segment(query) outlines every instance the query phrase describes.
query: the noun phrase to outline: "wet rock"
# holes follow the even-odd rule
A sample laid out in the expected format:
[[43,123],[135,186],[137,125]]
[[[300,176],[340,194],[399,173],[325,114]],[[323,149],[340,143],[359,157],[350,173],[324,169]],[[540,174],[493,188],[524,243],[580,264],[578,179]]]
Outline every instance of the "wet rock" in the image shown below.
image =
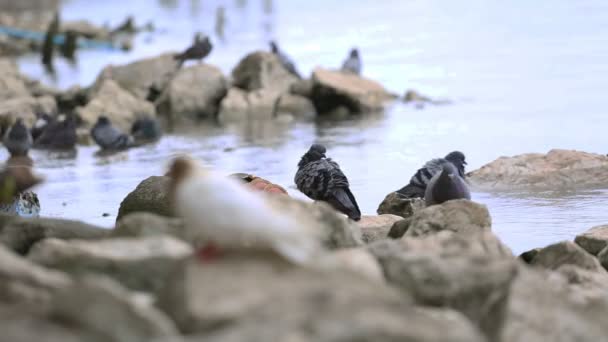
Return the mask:
[[56,115],[57,111],[57,105],[54,98],[47,96],[35,98],[33,97],[21,97],[0,101],[0,126],[3,130],[9,127],[18,118],[23,118],[25,125],[32,126],[36,120],[36,113],[46,113],[52,116]]
[[248,92],[263,89],[270,90],[274,93],[281,93],[288,92],[292,84],[299,80],[284,68],[277,56],[269,52],[254,52],[244,57],[237,65],[232,72],[233,85]]
[[150,103],[144,100],[139,99],[120,87],[115,81],[109,80],[105,80],[96,91],[91,96],[91,100],[83,107],[78,107],[76,111],[86,127],[93,127],[99,116],[104,115],[109,118],[113,125],[124,132],[130,132],[130,128],[137,118],[144,117],[154,117],[156,113],[154,106]]
[[128,214],[136,212],[148,212],[163,216],[174,216],[172,206],[168,195],[169,189],[169,178],[162,176],[153,176],[144,180],[130,193],[124,198],[120,205],[117,217],[117,221]]
[[230,88],[227,94],[221,102],[218,117],[219,122],[239,122],[250,119],[259,120],[264,120],[272,119],[275,114],[275,106],[281,93],[271,89],[260,89],[248,92],[238,88]]
[[114,238],[95,241],[46,239],[33,246],[28,255],[28,259],[45,266],[61,270],[73,274],[100,273],[110,276],[125,286],[135,290],[148,291],[156,291],[164,285],[170,273],[177,263],[192,253],[191,247],[183,241],[166,236],[151,236],[140,238]]
[[448,306],[463,313],[487,335],[490,341],[494,341],[501,331],[501,323],[504,316],[511,283],[517,272],[517,264],[510,251],[490,231],[485,231],[464,235],[449,231],[443,231],[436,234],[417,238],[405,237],[400,240],[384,240],[373,243],[368,247],[380,262],[387,280],[415,299],[418,304],[441,307]]
[[577,244],[589,253],[593,255],[597,255],[601,250],[608,246],[608,225],[602,225],[600,226],[592,227],[592,228],[579,235],[575,237],[575,243]]
[[365,215],[361,217],[361,220],[357,223],[360,228],[362,232],[362,238],[365,243],[369,243],[375,241],[387,238],[390,230],[394,223],[395,223],[403,218],[399,216],[388,214],[373,216],[369,216]]
[[135,212],[125,216],[118,221],[115,228],[110,234],[114,237],[144,237],[162,235],[183,236],[183,223],[180,219],[162,216],[147,212]]
[[316,68],[313,73],[312,78],[314,84],[312,94],[312,99],[318,113],[324,113],[331,112],[340,107],[345,107],[351,113],[363,113],[383,110],[385,103],[394,98],[379,83],[354,74],[344,73],[337,71],[333,71],[320,68]]
[[289,94],[282,94],[277,100],[274,111],[276,115],[286,114],[291,115],[296,118],[306,118],[310,119],[315,117],[315,108],[311,100],[305,97],[299,95]]
[[451,200],[438,205],[428,207],[415,213],[411,218],[409,226],[405,235],[408,236],[422,236],[446,230],[467,234],[482,231],[489,231],[491,228],[491,218],[486,206],[467,200]]
[[54,300],[52,315],[65,322],[85,328],[101,336],[105,336],[109,341],[122,342],[134,342],[139,341],[144,342],[178,335],[176,327],[164,314],[148,304],[143,303],[134,299],[131,293],[109,279],[102,277],[83,277],[57,294]]
[[14,216],[0,216],[0,243],[21,254],[26,254],[32,245],[45,238],[70,239],[84,239],[91,240],[103,238],[109,235],[109,230],[77,221],[47,218],[22,218]]
[[608,156],[571,150],[553,149],[546,154],[534,153],[524,154],[512,157],[502,157],[468,174],[468,179],[474,188],[482,190],[556,190],[603,187],[608,186]]
[[390,214],[397,215],[402,217],[407,218],[411,216],[417,211],[422,209],[426,207],[424,200],[420,198],[405,198],[397,193],[395,192],[390,192],[380,204],[377,210],[378,215],[386,214]]
[[541,249],[531,262],[530,264],[540,266],[554,270],[563,265],[574,265],[583,269],[600,272],[605,272],[597,258],[587,252],[579,246],[572,242],[568,241],[563,241],[546,247]]

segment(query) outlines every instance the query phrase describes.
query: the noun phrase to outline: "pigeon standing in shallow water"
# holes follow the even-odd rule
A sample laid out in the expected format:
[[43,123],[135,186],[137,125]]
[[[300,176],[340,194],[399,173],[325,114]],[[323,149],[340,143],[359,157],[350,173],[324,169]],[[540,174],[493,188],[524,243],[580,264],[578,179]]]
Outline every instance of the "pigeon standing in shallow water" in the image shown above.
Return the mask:
[[213,47],[210,40],[208,36],[203,37],[199,32],[195,36],[192,46],[188,48],[183,52],[174,56],[174,60],[178,60],[179,65],[177,67],[181,67],[185,61],[190,60],[198,60],[199,62],[209,55]]
[[341,68],[341,71],[351,73],[358,75],[360,75],[361,74],[362,64],[360,57],[359,52],[357,48],[353,48],[350,52],[349,56],[344,62]]
[[425,195],[426,189],[429,182],[435,174],[439,173],[443,168],[443,163],[447,161],[454,165],[460,177],[464,180],[465,167],[466,163],[464,153],[456,151],[450,153],[444,158],[437,158],[429,161],[411,177],[409,184],[397,191],[397,193],[407,198],[423,198]]
[[77,127],[76,119],[72,114],[60,120],[52,120],[46,125],[38,138],[34,142],[34,147],[39,149],[60,150],[72,150],[76,148],[77,138],[76,125]]
[[345,214],[350,218],[356,221],[360,220],[361,216],[360,210],[354,196],[349,188],[349,183],[347,178],[341,170],[338,164],[325,156],[326,149],[323,145],[317,144],[313,144],[308,151],[302,157],[298,165],[298,169],[294,180],[298,189],[310,198],[314,200],[324,201],[328,203],[337,210]]
[[136,145],[146,144],[152,142],[159,140],[162,134],[162,131],[159,123],[156,119],[147,117],[143,117],[136,120],[133,124],[131,128],[131,135],[134,140]]
[[208,261],[218,252],[244,249],[273,250],[294,263],[305,263],[317,253],[318,243],[305,227],[301,225],[293,218],[285,215],[269,206],[261,195],[247,189],[237,180],[215,174],[200,167],[194,160],[182,157],[174,160],[167,175],[171,178],[169,192],[176,212],[185,222],[185,238],[193,242],[207,241],[207,244],[198,253],[203,260]]
[[425,201],[427,206],[436,204],[440,204],[449,200],[458,199],[471,199],[470,193],[467,185],[463,178],[460,175],[454,164],[448,161],[444,161],[442,164],[442,170],[433,176],[433,177],[429,182],[425,192]]
[[22,118],[18,118],[8,131],[4,138],[3,142],[5,146],[9,152],[11,156],[26,156],[33,143],[33,140],[30,132],[23,122]]
[[295,76],[300,79],[302,78],[300,74],[297,70],[294,63],[284,52],[280,50],[276,42],[272,41],[270,42],[271,52],[274,54],[278,57],[281,63],[287,71],[294,75]]
[[104,150],[123,150],[133,146],[133,138],[121,132],[113,126],[108,118],[104,116],[100,116],[91,130],[91,135],[96,143]]
[[55,121],[54,117],[51,116],[45,113],[41,114],[36,114],[37,118],[36,123],[35,121],[34,125],[31,130],[31,134],[34,141],[39,137],[47,126],[54,121]]

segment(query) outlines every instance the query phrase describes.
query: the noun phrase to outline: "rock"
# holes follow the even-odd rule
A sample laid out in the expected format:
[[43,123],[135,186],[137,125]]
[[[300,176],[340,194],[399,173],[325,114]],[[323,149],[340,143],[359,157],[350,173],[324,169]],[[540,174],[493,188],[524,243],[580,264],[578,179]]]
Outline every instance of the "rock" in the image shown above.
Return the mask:
[[[22,97],[28,98],[30,94],[23,79],[14,74],[9,73],[3,74],[5,73],[0,74],[0,101],[8,100],[10,99]],[[18,70],[16,63],[13,67]],[[0,63],[0,70],[4,69]]]
[[411,222],[411,218],[407,218],[395,222],[390,229],[388,233],[388,238],[397,239],[401,238],[407,231],[409,228]]
[[155,291],[164,286],[170,273],[177,263],[192,253],[191,247],[183,241],[165,236],[152,236],[139,238],[114,238],[96,241],[46,239],[33,246],[28,255],[28,259],[45,266],[61,270],[73,274],[101,273],[110,276],[128,288],[144,291]]
[[206,64],[201,64],[183,68],[178,71],[174,78],[170,81],[165,95],[159,104],[159,114],[172,118],[172,122],[179,121],[185,119],[188,121],[194,121],[201,118],[215,118],[219,110],[219,106],[220,102],[227,92],[227,81],[221,71],[217,67]]
[[128,214],[135,212],[148,212],[163,216],[174,216],[172,206],[168,195],[169,189],[169,178],[162,176],[153,176],[144,180],[130,193],[124,198],[120,205],[117,217],[117,221]]
[[365,243],[369,243],[375,241],[387,238],[390,230],[394,223],[395,223],[403,218],[399,216],[388,214],[373,216],[369,216],[365,215],[361,217],[361,219],[358,224],[362,232],[362,238]]
[[604,268],[604,269],[608,270],[608,247],[607,247],[598,253],[597,257],[600,263]]
[[130,132],[131,127],[137,118],[144,117],[154,117],[156,114],[154,106],[150,103],[144,100],[139,99],[120,87],[115,81],[109,80],[105,80],[100,86],[97,92],[93,93],[90,101],[83,107],[76,108],[76,112],[82,120],[85,127],[93,127],[99,116],[104,115],[109,118],[113,125],[126,133]]
[[491,218],[486,206],[467,200],[451,200],[438,205],[429,207],[417,212],[412,217],[405,236],[421,236],[438,232],[444,230],[448,230],[467,234],[482,231],[489,231],[491,228]]
[[13,98],[8,100],[0,101],[0,127],[4,130],[8,128],[18,118],[23,118],[25,125],[32,126],[36,120],[36,113],[46,113],[52,116],[56,115],[57,111],[57,106],[54,98],[47,96],[38,98],[30,97],[23,97]]
[[522,253],[518,258],[527,264],[531,264],[534,259],[538,254],[540,252],[541,248],[535,248],[533,249]]
[[355,248],[350,248],[338,249],[327,254],[322,257],[317,266],[321,269],[332,271],[337,269],[351,271],[366,277],[367,278],[380,283],[385,283],[385,279],[382,270],[378,261],[366,248],[360,247]]
[[411,89],[406,91],[403,98],[404,102],[432,102],[432,101],[429,97],[422,95],[416,91]]
[[313,88],[314,84],[312,80],[310,79],[301,79],[303,80],[298,80],[290,86],[290,93],[292,94],[301,96],[310,99],[312,96]]
[[159,305],[175,320],[183,333],[197,334],[197,340],[214,341],[398,341],[483,341],[478,332],[464,319],[457,314],[448,310],[441,310],[441,315],[412,307],[407,296],[400,295],[395,289],[349,272],[334,271],[330,272],[294,267],[275,257],[259,255],[244,254],[226,256],[214,262],[203,264],[195,260],[190,260],[172,277],[172,281],[159,297]]
[[600,272],[605,272],[597,258],[587,252],[579,246],[569,241],[564,241],[562,242],[556,243],[541,249],[531,262],[530,264],[544,267],[550,269],[555,270],[563,265],[574,265],[583,269]]
[[58,293],[54,299],[54,305],[52,311],[52,315],[63,321],[74,325],[83,327],[102,336],[106,336],[110,341],[121,342],[134,342],[139,341],[143,342],[179,335],[175,326],[164,314],[153,307],[136,301],[130,293],[119,285],[107,278],[90,276],[81,278],[72,285]]
[[581,234],[577,235],[574,241],[577,244],[589,253],[593,255],[596,255],[608,245],[608,225],[603,225],[601,226],[595,226]]
[[0,242],[20,254],[27,254],[31,246],[41,240],[46,238],[67,239],[99,239],[108,236],[110,230],[77,221],[47,218],[22,218],[14,216],[0,216]]
[[161,235],[182,236],[184,227],[182,222],[180,219],[157,215],[149,212],[135,212],[125,216],[118,221],[115,228],[110,234],[114,237],[144,237]]
[[61,23],[60,28],[60,32],[74,32],[81,36],[91,39],[104,40],[110,40],[110,31],[106,28],[97,26],[86,20],[77,20],[75,21],[66,21]]
[[254,52],[244,57],[237,65],[232,72],[233,85],[248,92],[263,89],[272,90],[273,93],[283,93],[289,91],[292,84],[296,83],[298,79],[287,71],[283,66],[277,56],[270,52]]
[[459,311],[466,316],[484,332],[490,341],[495,341],[501,330],[501,323],[505,313],[505,304],[508,298],[510,285],[517,272],[517,264],[509,250],[488,230],[464,235],[449,231],[443,231],[436,234],[416,238],[406,237],[400,240],[382,240],[369,245],[370,251],[378,258],[388,282],[400,288],[405,294],[410,295],[421,305],[442,307],[447,306]]
[[402,217],[407,218],[411,216],[416,212],[426,207],[424,200],[420,198],[405,198],[397,193],[395,192],[390,192],[385,198],[378,207],[377,212],[379,215],[386,214],[390,214],[397,215]]
[[75,85],[60,93],[55,96],[56,101],[60,112],[65,113],[70,113],[74,111],[77,107],[81,107],[85,106],[88,101],[88,89]]
[[282,94],[277,100],[275,111],[275,115],[286,114],[292,115],[293,117],[300,118],[306,118],[310,119],[315,117],[316,112],[312,101],[305,97],[299,95],[289,94]]
[[602,187],[608,186],[608,156],[571,150],[553,149],[546,154],[534,153],[524,154],[512,157],[502,157],[468,174],[468,179],[473,188],[480,190],[501,190],[505,191],[516,190],[557,190]]
[[280,93],[270,89],[261,89],[248,92],[238,88],[230,88],[227,94],[221,102],[218,116],[218,120],[223,123],[235,122],[239,122],[250,119],[259,120],[268,120],[273,118],[275,114],[275,106],[280,95]]
[[312,99],[318,113],[325,113],[334,111],[338,107],[346,107],[350,113],[363,113],[383,110],[385,103],[394,98],[379,83],[354,74],[344,73],[337,71],[333,71],[320,68],[316,68],[313,73],[312,78],[314,84],[312,94]]

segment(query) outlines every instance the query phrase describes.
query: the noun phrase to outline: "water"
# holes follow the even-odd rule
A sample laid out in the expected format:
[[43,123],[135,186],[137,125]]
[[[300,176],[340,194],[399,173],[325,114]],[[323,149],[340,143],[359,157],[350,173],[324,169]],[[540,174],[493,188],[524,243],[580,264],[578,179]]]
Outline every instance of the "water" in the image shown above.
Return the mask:
[[[177,153],[186,152],[225,172],[251,172],[289,187],[290,194],[300,197],[292,185],[298,159],[313,141],[327,144],[329,155],[341,163],[364,213],[372,214],[387,193],[401,187],[424,161],[457,149],[466,152],[470,171],[501,156],[561,148],[607,153],[605,130],[608,124],[604,100],[608,82],[608,3],[598,0],[551,0],[502,2],[475,0],[463,3],[434,0],[407,1],[387,0],[368,5],[339,0],[295,2],[275,1],[271,12],[264,10],[264,1],[190,1],[108,0],[101,2],[74,0],[65,3],[62,14],[65,19],[88,19],[97,23],[119,23],[127,14],[136,14],[137,23],[152,19],[161,33],[139,35],[130,53],[99,51],[82,51],[76,68],[60,62],[58,85],[89,84],[107,63],[120,64],[170,50],[179,51],[189,44],[194,30],[213,34],[216,7],[225,5],[228,20],[224,42],[214,37],[216,47],[207,61],[228,73],[241,57],[255,49],[267,49],[267,42],[274,37],[297,62],[299,69],[307,74],[316,66],[338,67],[352,45],[361,48],[365,75],[380,82],[398,94],[411,87],[433,97],[452,99],[452,105],[429,106],[421,110],[397,103],[383,114],[359,117],[344,121],[319,120],[315,122],[248,124],[224,127],[203,126],[166,137],[156,145],[136,149],[108,158],[96,158],[94,147],[81,147],[76,158],[59,160],[42,152],[33,154],[39,170],[48,180],[39,190],[44,215],[79,219],[112,227],[121,200],[145,177],[162,174],[169,159]],[[493,230],[516,252],[570,238],[594,225],[608,223],[608,189],[594,191],[496,194],[473,193],[474,200],[487,204],[493,217]],[[35,55],[19,61],[24,72],[45,80]]]

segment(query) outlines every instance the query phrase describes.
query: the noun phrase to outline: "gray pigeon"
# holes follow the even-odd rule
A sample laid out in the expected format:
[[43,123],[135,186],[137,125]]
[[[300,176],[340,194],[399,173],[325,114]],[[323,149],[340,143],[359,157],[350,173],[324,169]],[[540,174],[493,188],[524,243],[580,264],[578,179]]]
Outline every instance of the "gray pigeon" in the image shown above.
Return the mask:
[[178,67],[181,67],[185,61],[190,60],[198,60],[199,62],[209,55],[212,50],[213,46],[208,36],[204,36],[203,38],[201,33],[196,33],[193,44],[183,52],[174,56],[174,59],[178,61]]
[[108,118],[104,116],[100,116],[91,130],[91,135],[96,143],[104,150],[123,150],[133,146],[134,142],[131,137],[121,132],[113,126]]
[[347,178],[341,170],[338,164],[325,156],[326,149],[323,145],[317,144],[313,144],[308,151],[302,157],[298,165],[298,169],[294,180],[299,190],[313,200],[318,200],[327,202],[335,209],[345,214],[350,218],[356,221],[360,220],[361,216],[360,210],[354,196],[349,189],[349,183]]
[[451,162],[445,161],[442,164],[442,170],[434,175],[432,179],[429,182],[425,192],[425,200],[427,207],[436,204],[440,204],[449,200],[458,199],[471,199],[470,192],[466,183],[459,173],[455,166]]
[[23,122],[22,118],[18,118],[8,131],[4,138],[3,142],[5,146],[9,152],[11,156],[15,157],[20,156],[27,156],[29,149],[32,147],[33,141],[30,131]]
[[39,149],[60,150],[71,150],[75,149],[77,142],[77,134],[76,130],[77,126],[76,119],[73,115],[68,115],[62,120],[51,119],[36,139],[35,138],[34,147]]
[[270,42],[271,52],[274,54],[278,57],[281,63],[287,71],[294,75],[295,76],[300,79],[302,78],[300,74],[297,70],[294,63],[284,52],[280,50],[276,42],[272,41]]
[[358,75],[360,75],[361,74],[362,64],[359,53],[357,48],[353,48],[350,52],[349,56],[344,62],[341,68],[341,71],[351,73]]
[[433,176],[438,173],[443,169],[443,163],[447,161],[452,163],[456,168],[460,177],[464,180],[465,167],[466,163],[464,153],[457,151],[449,153],[445,158],[438,158],[430,160],[411,177],[409,184],[398,190],[397,193],[407,198],[424,198],[427,185]]

